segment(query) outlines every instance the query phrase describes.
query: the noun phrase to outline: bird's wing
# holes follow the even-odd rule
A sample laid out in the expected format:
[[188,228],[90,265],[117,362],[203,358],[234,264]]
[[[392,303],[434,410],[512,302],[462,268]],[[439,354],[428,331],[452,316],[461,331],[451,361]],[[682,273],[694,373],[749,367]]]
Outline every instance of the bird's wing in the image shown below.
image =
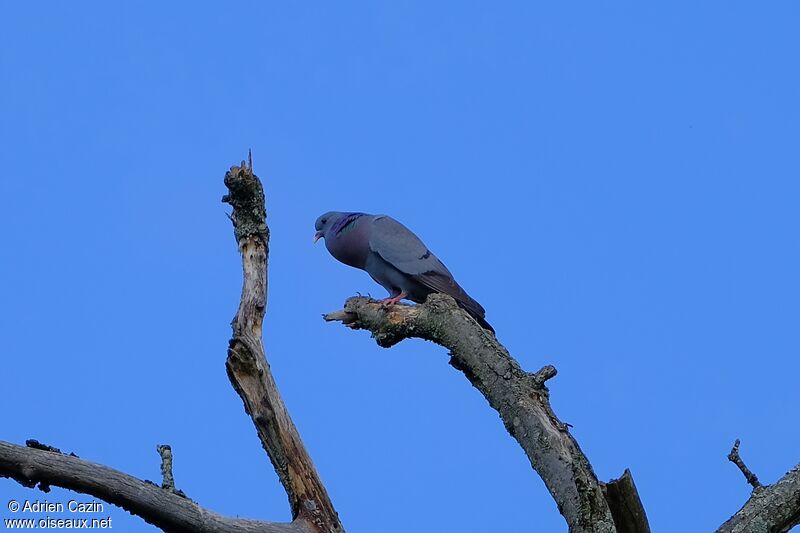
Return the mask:
[[381,215],[374,218],[370,230],[369,245],[371,250],[376,253],[393,266],[433,291],[450,295],[455,299],[469,312],[480,317],[485,316],[485,310],[461,288],[445,265],[438,259],[416,235],[403,225],[390,217]]
[[448,270],[417,236],[402,224],[386,215],[379,215],[374,218],[369,233],[369,246],[372,251],[378,254],[386,261],[402,272],[414,276],[430,272],[435,272],[453,277]]

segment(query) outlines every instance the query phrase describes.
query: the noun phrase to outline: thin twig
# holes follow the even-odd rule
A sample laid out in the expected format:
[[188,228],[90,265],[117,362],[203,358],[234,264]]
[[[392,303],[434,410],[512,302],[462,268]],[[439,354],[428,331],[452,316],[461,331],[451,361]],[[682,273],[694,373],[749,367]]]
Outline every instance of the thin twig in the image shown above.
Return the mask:
[[741,458],[739,452],[740,440],[737,438],[731,451],[728,455],[728,459],[737,466],[745,477],[748,483],[755,489],[761,488],[763,486],[760,482],[757,477],[745,464]]
[[157,450],[161,457],[162,488],[172,491],[174,491],[175,487],[172,464],[172,453],[170,445],[161,444],[157,446]]

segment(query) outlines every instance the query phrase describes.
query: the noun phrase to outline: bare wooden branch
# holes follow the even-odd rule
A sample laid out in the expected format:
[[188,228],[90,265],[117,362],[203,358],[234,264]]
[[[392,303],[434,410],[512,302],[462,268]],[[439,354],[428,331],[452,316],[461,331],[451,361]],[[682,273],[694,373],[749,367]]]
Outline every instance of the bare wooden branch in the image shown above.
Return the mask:
[[762,487],[762,485],[755,474],[749,469],[741,458],[739,452],[740,440],[736,439],[731,451],[726,457],[737,466],[745,477],[748,483],[755,489]]
[[497,411],[510,434],[519,442],[534,468],[541,476],[573,533],[586,532],[615,532],[615,527],[611,512],[600,484],[588,460],[569,431],[568,426],[557,418],[551,407],[545,382],[556,374],[555,367],[547,366],[533,374],[525,372],[497,339],[481,327],[448,296],[433,293],[424,304],[414,306],[396,305],[388,307],[362,296],[347,299],[344,309],[324,315],[325,320],[342,322],[350,328],[369,330],[380,346],[389,347],[407,338],[419,338],[432,341],[448,349],[451,355],[450,364],[463,373]]
[[175,489],[172,471],[172,454],[169,445],[159,445],[157,449],[162,459],[163,488],[107,467],[62,454],[58,449],[30,440],[27,448],[0,441],[0,477],[10,477],[27,487],[37,487],[46,492],[51,484],[92,495],[123,508],[168,532],[190,532],[335,533],[344,532],[337,515],[282,401],[267,363],[260,336],[266,304],[267,281],[266,277],[269,231],[266,224],[263,189],[257,177],[252,172],[252,154],[249,164],[231,168],[224,178],[230,193],[222,199],[234,207],[230,216],[243,259],[244,281],[240,306],[233,323],[233,336],[229,344],[226,367],[233,386],[239,393],[289,497],[294,522],[290,523],[275,523],[224,517],[204,509]]
[[239,309],[232,323],[233,335],[229,345],[226,365],[230,381],[242,399],[247,413],[251,416],[261,441],[288,495],[293,518],[307,521],[314,532],[331,533],[344,531],[333,505],[278,391],[266,359],[261,337],[263,319],[266,310],[268,247],[269,236],[262,185],[246,162],[232,167],[225,177],[225,183],[230,192],[222,199],[233,206],[232,219],[236,238],[243,261],[243,287]]
[[650,529],[643,506],[629,469],[626,469],[621,477],[602,485],[613,517],[617,533],[650,533]]
[[789,531],[795,526],[800,525],[800,463],[777,482],[771,485],[754,488],[751,496],[741,509],[735,514],[718,529],[716,533],[781,533]]
[[31,488],[38,486],[48,492],[50,484],[93,496],[120,507],[169,533],[305,533],[312,533],[312,529],[301,519],[291,523],[275,523],[226,517],[205,509],[188,498],[111,468],[58,452],[55,448],[24,447],[0,441],[0,477],[12,478],[24,486]]

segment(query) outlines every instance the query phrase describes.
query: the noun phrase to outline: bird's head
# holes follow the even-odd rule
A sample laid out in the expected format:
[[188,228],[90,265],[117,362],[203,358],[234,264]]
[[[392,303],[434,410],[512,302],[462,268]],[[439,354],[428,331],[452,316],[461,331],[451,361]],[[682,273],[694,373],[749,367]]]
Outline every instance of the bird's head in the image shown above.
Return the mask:
[[346,213],[332,211],[324,214],[317,218],[315,225],[316,232],[314,235],[314,242],[318,241],[320,238],[324,238],[329,230],[334,226],[335,222]]

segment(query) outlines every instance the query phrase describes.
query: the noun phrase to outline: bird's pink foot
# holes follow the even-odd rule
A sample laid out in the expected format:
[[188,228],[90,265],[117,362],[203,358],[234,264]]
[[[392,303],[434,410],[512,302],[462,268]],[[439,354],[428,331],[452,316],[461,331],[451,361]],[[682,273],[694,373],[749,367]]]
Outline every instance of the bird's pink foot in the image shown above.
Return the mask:
[[385,306],[388,306],[393,305],[397,303],[408,295],[404,292],[401,292],[401,293],[393,297],[389,297],[382,300],[381,299],[381,303]]

